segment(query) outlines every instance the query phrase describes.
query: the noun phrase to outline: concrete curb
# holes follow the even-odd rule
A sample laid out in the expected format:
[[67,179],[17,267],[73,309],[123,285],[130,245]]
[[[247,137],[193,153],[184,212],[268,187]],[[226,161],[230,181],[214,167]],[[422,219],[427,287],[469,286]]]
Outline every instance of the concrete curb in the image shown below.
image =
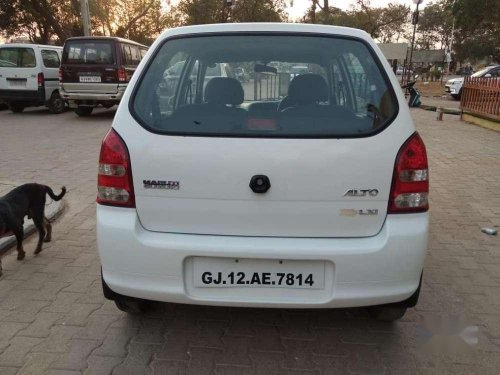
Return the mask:
[[[443,113],[446,114],[460,115],[461,112],[460,109],[450,108],[441,108],[443,109]],[[438,106],[432,105],[421,104],[419,108],[429,111],[437,111]]]
[[[54,221],[64,213],[65,204],[63,200],[57,202],[55,201],[46,206],[45,215],[50,222]],[[16,240],[14,236],[8,236],[0,239],[0,257],[4,255],[12,246],[16,244]],[[24,225],[24,238],[26,238],[33,233],[36,232],[36,228],[31,219],[26,219]]]

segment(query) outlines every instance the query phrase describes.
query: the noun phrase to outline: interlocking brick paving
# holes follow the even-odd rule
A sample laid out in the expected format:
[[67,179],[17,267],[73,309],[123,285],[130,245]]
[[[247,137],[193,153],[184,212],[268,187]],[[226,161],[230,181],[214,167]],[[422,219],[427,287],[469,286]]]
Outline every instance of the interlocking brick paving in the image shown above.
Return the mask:
[[126,316],[102,296],[95,236],[95,205],[96,165],[100,142],[112,122],[113,110],[98,111],[89,118],[78,118],[71,112],[52,116],[44,109],[32,109],[20,114],[0,111],[0,194],[10,189],[8,184],[35,181],[48,184],[57,189],[64,184],[68,189],[66,214],[54,225],[54,242],[46,244],[42,253],[34,258],[35,238],[26,241],[28,256],[20,263],[12,252],[3,258],[4,275],[0,280],[0,374],[221,374],[373,374],[497,374],[500,367],[500,237],[482,234],[479,228],[500,226],[500,134],[460,122],[457,117],[445,115],[444,122],[435,121],[435,113],[419,110],[411,111],[427,145],[431,169],[431,233],[420,304],[399,322],[388,324],[371,320],[364,309],[306,310],[253,309],[156,304],[151,312],[143,316]]

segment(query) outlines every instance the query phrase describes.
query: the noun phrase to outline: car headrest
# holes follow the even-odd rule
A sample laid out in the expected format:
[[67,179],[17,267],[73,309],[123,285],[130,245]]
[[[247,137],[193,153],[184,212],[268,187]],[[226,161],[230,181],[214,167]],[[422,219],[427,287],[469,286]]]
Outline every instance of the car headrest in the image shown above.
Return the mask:
[[288,96],[291,103],[304,104],[314,103],[328,100],[329,96],[328,91],[328,86],[325,80],[322,76],[315,74],[302,74],[293,78],[290,84],[288,92]]
[[241,104],[244,100],[244,92],[242,87],[239,81],[233,78],[221,77],[214,77],[208,81],[205,90],[205,101],[210,104],[237,105]]

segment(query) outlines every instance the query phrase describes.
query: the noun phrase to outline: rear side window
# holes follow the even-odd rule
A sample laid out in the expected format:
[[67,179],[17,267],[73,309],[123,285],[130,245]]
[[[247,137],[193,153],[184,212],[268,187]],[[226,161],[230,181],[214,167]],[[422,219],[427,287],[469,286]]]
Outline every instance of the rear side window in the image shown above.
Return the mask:
[[133,45],[123,44],[122,47],[124,59],[124,65],[132,66],[136,66],[140,63],[141,57],[140,51],[138,47]]
[[376,56],[367,44],[357,39],[319,36],[245,35],[198,36],[169,40],[160,47],[138,82],[130,104],[131,112],[145,128],[158,133],[183,135],[253,137],[347,137],[366,136],[377,132],[387,126],[397,114],[398,106],[394,91]]
[[8,67],[29,68],[36,67],[36,60],[34,51],[32,48],[16,47],[8,47],[4,48],[0,48],[0,67]]
[[58,68],[60,64],[60,61],[59,56],[57,52],[53,50],[42,50],[41,53],[44,66],[50,68]]
[[107,41],[70,41],[65,44],[63,52],[63,63],[68,64],[99,64],[114,65],[116,60],[114,50],[114,46],[113,42]]

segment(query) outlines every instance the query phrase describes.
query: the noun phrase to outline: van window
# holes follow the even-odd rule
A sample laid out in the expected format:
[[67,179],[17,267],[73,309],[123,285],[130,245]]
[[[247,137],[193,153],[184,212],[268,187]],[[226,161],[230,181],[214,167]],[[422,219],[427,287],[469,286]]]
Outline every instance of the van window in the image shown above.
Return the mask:
[[53,50],[41,50],[41,53],[44,66],[50,68],[58,68],[60,64],[60,61],[59,56],[57,52]]
[[[394,91],[375,54],[365,42],[350,38],[320,36],[268,35],[220,35],[222,36],[187,37],[170,40],[161,45],[140,80],[131,101],[132,113],[143,126],[153,131],[168,134],[208,136],[279,137],[352,137],[369,135],[379,131],[389,124],[397,113],[398,106]],[[238,70],[249,73],[235,75]]]
[[34,51],[32,48],[18,47],[5,47],[0,49],[0,67],[12,67],[29,68],[36,67],[36,60]]
[[70,64],[109,64],[114,65],[116,60],[113,46],[114,46],[113,42],[107,41],[84,41],[70,41],[65,44],[63,52],[63,63]]
[[140,62],[141,58],[139,50],[136,46],[132,46],[131,44],[130,48],[132,59],[131,61],[133,66],[134,65],[137,66]]
[[141,57],[139,50],[137,46],[126,44],[122,44],[124,59],[124,65],[131,66],[136,66],[140,63]]

